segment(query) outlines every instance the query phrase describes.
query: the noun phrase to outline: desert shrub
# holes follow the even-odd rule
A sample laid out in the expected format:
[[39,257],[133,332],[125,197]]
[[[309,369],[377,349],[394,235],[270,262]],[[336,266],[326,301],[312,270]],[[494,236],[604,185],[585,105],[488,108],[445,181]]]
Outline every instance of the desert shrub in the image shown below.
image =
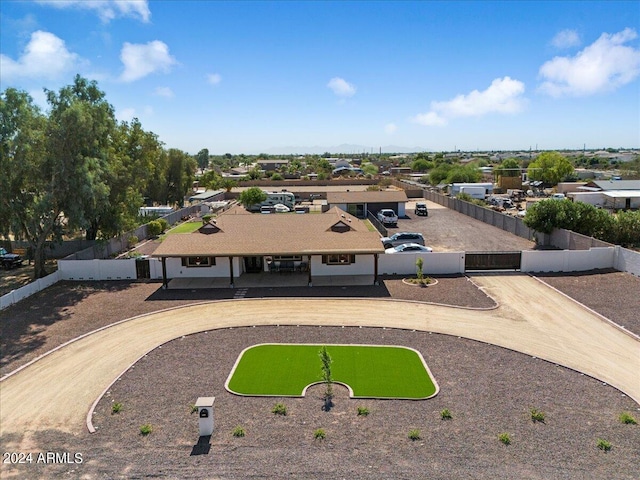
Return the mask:
[[442,420],[449,420],[453,418],[451,413],[450,410],[445,408],[446,409],[441,410],[440,415]]
[[624,412],[619,415],[619,419],[621,423],[625,424],[629,424],[636,425],[637,421],[631,414],[627,412]]
[[190,406],[189,404],[189,409],[191,414],[197,413],[198,412],[198,408],[195,404],[191,404]]
[[141,435],[146,436],[150,434],[153,430],[153,428],[151,424],[144,424],[139,427],[140,433]]
[[602,450],[606,452],[610,451],[612,447],[612,445],[609,441],[602,439],[598,439],[597,442],[597,447],[601,450]]
[[137,236],[133,235],[132,235],[128,237],[127,242],[128,240],[128,245],[130,248],[134,246],[139,242],[139,238]]
[[246,433],[245,429],[241,426],[236,426],[232,432],[232,435],[235,437],[244,437]]
[[271,412],[277,415],[287,416],[287,407],[282,403],[276,403],[272,409]]
[[420,433],[421,432],[417,429],[411,429],[408,434],[408,438],[412,440],[413,441],[419,440],[421,438]]
[[368,408],[364,407],[357,407],[357,415],[360,416],[368,416],[368,415],[370,412]]
[[208,223],[214,216],[211,214],[206,214],[202,216],[202,219],[203,223]]
[[534,423],[536,422],[545,423],[545,414],[544,412],[534,408],[530,409],[530,415],[531,419]]
[[112,414],[114,414],[118,413],[122,410],[123,406],[123,404],[118,402],[114,402],[112,405],[111,410]]
[[506,445],[509,445],[511,442],[510,436],[509,434],[505,432],[506,433],[500,433],[498,436],[499,441]]
[[314,439],[320,440],[324,440],[326,437],[326,433],[324,429],[320,428],[314,431]]

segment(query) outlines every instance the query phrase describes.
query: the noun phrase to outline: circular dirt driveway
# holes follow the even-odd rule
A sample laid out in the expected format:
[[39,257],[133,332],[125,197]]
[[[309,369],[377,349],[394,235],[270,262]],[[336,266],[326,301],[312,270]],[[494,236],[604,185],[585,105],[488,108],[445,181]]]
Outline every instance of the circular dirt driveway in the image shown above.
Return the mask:
[[[160,345],[185,335],[219,328],[261,325],[308,325],[386,327],[442,333],[486,342],[537,357],[582,372],[616,388],[640,403],[640,343],[637,338],[534,278],[524,275],[487,275],[474,275],[473,280],[499,303],[498,309],[474,310],[391,300],[353,299],[298,299],[286,298],[204,303],[140,316],[94,332],[64,346],[19,370],[2,382],[0,392],[0,425],[4,452],[25,452],[34,446],[33,437],[49,431],[60,435],[79,436],[86,434],[86,417],[92,405],[129,366]],[[94,472],[109,471],[103,464],[107,459],[98,459],[93,463]],[[15,470],[3,464],[3,472],[20,476],[29,470]],[[172,472],[159,472],[159,476],[176,479],[181,477],[178,469]],[[73,478],[82,476],[82,467],[75,465],[75,469],[65,470]],[[321,477],[321,471],[306,472],[308,478]],[[127,478],[127,473],[117,469],[119,478]],[[149,438],[148,449],[153,450],[153,434]],[[47,474],[41,465],[36,476]],[[149,397],[149,407],[153,408],[154,399]],[[533,471],[527,478],[539,478]],[[339,463],[339,451],[334,460]]]

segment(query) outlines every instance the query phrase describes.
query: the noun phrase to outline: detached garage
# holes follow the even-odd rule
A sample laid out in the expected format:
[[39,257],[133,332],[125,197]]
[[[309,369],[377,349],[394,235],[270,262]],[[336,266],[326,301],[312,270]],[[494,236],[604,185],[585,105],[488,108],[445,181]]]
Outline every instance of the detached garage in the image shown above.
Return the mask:
[[408,199],[404,190],[386,190],[383,191],[327,192],[327,202],[330,208],[337,207],[359,218],[366,218],[369,211],[374,215],[381,209],[393,209],[401,219],[406,216],[405,209]]

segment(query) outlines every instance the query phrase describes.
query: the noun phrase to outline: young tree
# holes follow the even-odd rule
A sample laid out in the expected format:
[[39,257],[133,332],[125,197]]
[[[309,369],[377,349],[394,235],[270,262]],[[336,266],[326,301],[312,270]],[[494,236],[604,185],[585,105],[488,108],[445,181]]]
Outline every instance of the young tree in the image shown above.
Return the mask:
[[263,202],[267,199],[267,194],[263,190],[258,187],[251,187],[241,193],[239,197],[239,202],[246,208],[250,208],[251,206],[259,204]]
[[332,386],[333,382],[331,370],[332,359],[330,355],[327,350],[326,346],[323,346],[319,352],[319,356],[321,360],[321,378],[326,384],[326,388],[324,398],[325,404],[324,409],[328,410],[332,407],[333,388]]
[[521,172],[520,168],[520,164],[517,159],[513,158],[506,158],[496,170],[495,168],[495,173],[497,176],[508,177],[516,177],[520,176]]

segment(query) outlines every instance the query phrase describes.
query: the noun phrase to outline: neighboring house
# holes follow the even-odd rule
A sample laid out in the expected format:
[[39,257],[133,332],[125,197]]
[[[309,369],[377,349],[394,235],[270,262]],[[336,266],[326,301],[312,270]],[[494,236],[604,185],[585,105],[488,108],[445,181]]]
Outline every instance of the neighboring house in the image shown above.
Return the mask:
[[284,159],[277,159],[275,160],[257,160],[256,165],[257,163],[258,167],[266,172],[278,171],[282,167],[288,165],[289,161]]
[[355,276],[369,276],[372,284],[378,281],[378,254],[385,254],[379,234],[368,229],[364,222],[336,207],[323,214],[274,214],[270,215],[252,214],[243,215],[223,214],[193,233],[168,235],[151,256],[161,259],[164,287],[168,288],[170,280],[178,278],[228,278],[231,287],[239,276],[247,274],[278,271],[307,276],[309,286],[315,277],[348,275]]
[[381,209],[393,209],[400,218],[406,217],[405,206],[408,199],[404,190],[384,190],[382,191],[357,191],[335,192],[327,192],[327,202],[330,208],[337,207],[359,218],[366,218],[369,211],[374,215]]
[[580,201],[605,208],[617,210],[640,209],[640,180],[600,180],[598,181],[592,181],[578,188],[576,193],[568,193],[568,197],[575,201]]

